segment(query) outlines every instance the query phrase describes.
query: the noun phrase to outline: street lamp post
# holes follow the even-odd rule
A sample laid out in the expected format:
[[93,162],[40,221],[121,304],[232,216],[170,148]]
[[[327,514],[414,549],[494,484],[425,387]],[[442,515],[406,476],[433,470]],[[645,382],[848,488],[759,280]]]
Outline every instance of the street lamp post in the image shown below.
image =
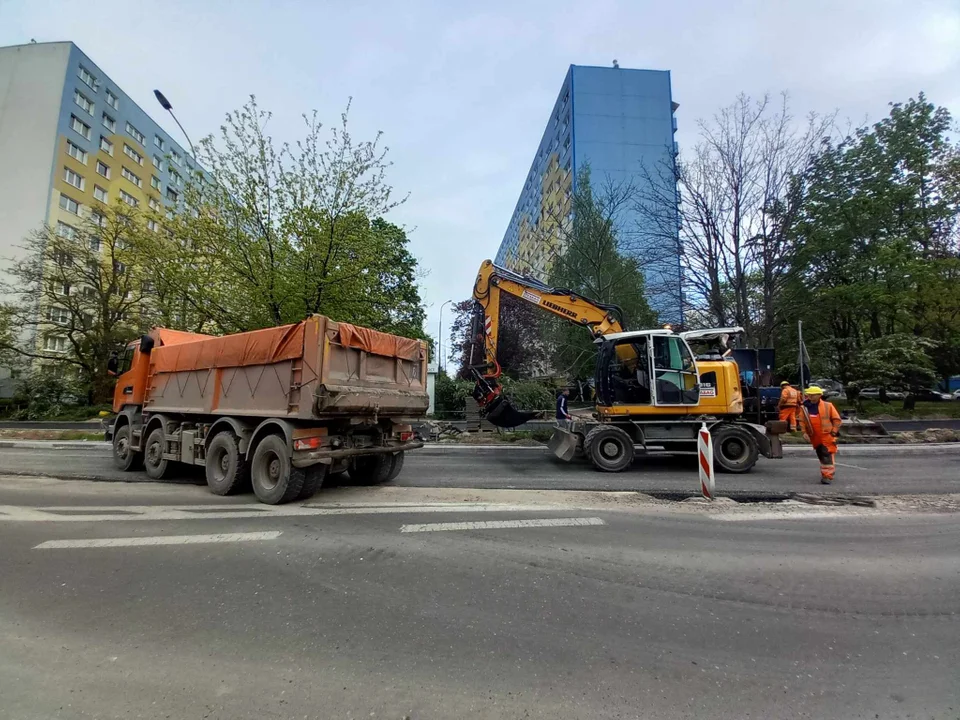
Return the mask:
[[438,334],[438,370],[443,371],[442,339],[442,313],[444,307],[452,302],[452,300],[448,300],[441,304],[439,315]]
[[185,130],[173,111],[173,106],[160,90],[156,89],[154,91],[155,97],[163,108],[170,113],[186,139],[191,149],[191,153],[195,162],[197,162],[197,155],[193,144]]

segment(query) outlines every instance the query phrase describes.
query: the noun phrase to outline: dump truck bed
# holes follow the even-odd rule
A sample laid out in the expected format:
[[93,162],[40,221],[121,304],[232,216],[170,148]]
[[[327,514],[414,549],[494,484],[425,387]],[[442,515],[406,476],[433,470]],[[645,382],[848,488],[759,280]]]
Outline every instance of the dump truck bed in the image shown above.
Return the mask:
[[271,417],[307,420],[365,416],[418,418],[426,413],[429,404],[426,388],[427,345],[422,341],[396,336],[314,315],[300,323],[220,337],[175,333],[159,329],[150,334],[157,343],[151,354],[143,410],[152,412]]

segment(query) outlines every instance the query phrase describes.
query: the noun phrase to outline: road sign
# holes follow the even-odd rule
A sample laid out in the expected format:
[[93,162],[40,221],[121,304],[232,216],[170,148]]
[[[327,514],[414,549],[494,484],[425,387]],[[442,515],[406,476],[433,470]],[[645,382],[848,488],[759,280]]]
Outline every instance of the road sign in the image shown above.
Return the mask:
[[710,500],[714,499],[714,471],[713,458],[712,435],[704,422],[698,433],[698,451],[699,471],[700,489],[703,497]]

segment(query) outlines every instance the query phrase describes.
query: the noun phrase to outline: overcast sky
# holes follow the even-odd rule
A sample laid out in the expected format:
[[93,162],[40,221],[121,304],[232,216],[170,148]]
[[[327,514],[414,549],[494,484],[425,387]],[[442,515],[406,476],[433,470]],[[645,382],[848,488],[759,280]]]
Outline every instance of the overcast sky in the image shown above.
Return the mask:
[[351,0],[347,2],[222,0],[105,1],[0,0],[0,45],[71,39],[176,138],[180,133],[151,97],[154,86],[163,89],[194,140],[217,129],[226,111],[241,106],[251,92],[275,116],[270,129],[278,140],[297,137],[301,113],[316,108],[326,124],[335,123],[349,96],[353,97],[352,130],[361,139],[382,129],[394,164],[389,178],[397,191],[411,197],[390,219],[409,228],[413,251],[427,274],[422,281],[431,332],[435,334],[440,303],[468,298],[479,262],[496,254],[568,64],[609,65],[615,57],[622,67],[671,70],[681,150],[696,141],[696,123],[741,93],[790,92],[795,113],[834,111],[856,123],[883,117],[888,101],[904,100],[921,91],[960,117],[960,0],[613,0],[485,2]]

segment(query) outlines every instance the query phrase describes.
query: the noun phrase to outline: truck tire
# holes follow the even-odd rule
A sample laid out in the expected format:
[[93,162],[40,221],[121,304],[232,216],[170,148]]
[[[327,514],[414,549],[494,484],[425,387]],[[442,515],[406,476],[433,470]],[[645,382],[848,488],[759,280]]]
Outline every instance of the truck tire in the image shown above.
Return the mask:
[[390,471],[385,481],[386,482],[392,482],[400,473],[404,464],[404,451],[400,451],[392,456],[393,463]]
[[634,444],[632,438],[622,429],[613,425],[601,425],[590,430],[584,440],[584,449],[597,469],[607,472],[619,472],[630,466],[634,458]]
[[393,467],[392,457],[387,454],[377,454],[352,458],[348,472],[353,483],[357,485],[376,485],[386,482]]
[[206,481],[211,492],[223,496],[241,492],[249,486],[250,478],[250,465],[239,449],[239,440],[232,432],[224,431],[216,434],[211,440],[206,450],[205,471]]
[[749,471],[757,462],[759,455],[759,447],[757,441],[749,431],[734,424],[726,423],[718,426],[712,432],[712,436],[714,461],[721,472],[734,473],[743,473]]
[[309,500],[319,490],[328,474],[329,466],[325,464],[316,464],[303,469],[305,476],[303,485],[299,494],[295,500]]
[[132,444],[132,432],[129,424],[124,424],[123,426],[115,430],[113,436],[113,457],[115,466],[122,471],[132,471],[138,469],[143,459],[142,453],[133,450],[131,446]]
[[264,437],[257,446],[252,458],[251,479],[254,492],[260,502],[273,505],[291,502],[299,496],[306,478],[306,470],[293,467],[291,463],[291,453],[284,438],[278,435],[272,434]]
[[162,457],[165,447],[165,430],[161,427],[156,427],[148,436],[144,447],[143,460],[145,473],[152,479],[161,480],[169,476],[172,470],[170,461]]

